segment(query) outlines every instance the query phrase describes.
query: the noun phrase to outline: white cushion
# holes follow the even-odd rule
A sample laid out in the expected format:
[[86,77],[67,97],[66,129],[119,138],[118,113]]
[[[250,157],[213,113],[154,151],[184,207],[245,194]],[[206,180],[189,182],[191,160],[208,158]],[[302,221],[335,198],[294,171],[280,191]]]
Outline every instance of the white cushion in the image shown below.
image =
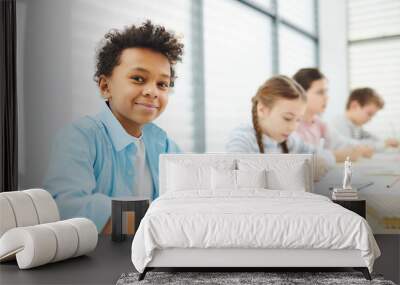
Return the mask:
[[0,237],[8,230],[16,227],[16,220],[10,203],[6,197],[0,194],[0,221],[1,219],[0,226]]
[[34,203],[35,209],[38,216],[38,220],[39,224],[55,222],[60,220],[60,217],[57,205],[49,192],[45,190],[41,189],[28,189],[21,192],[27,194],[28,194]]
[[20,269],[27,269],[42,265],[50,262],[54,262],[88,253],[96,247],[98,239],[98,235],[96,227],[92,221],[84,218],[78,218],[51,223],[25,227],[18,227],[7,231],[0,239],[0,261],[10,260],[16,257],[18,265]]
[[0,237],[8,230],[15,227],[28,226],[45,223],[58,221],[60,218],[58,208],[54,200],[49,192],[42,189],[28,189],[30,190],[5,192],[0,193],[0,210],[2,221],[0,224]]
[[30,268],[57,261],[85,254],[93,250],[97,246],[98,233],[96,227],[93,222],[85,218],[77,218],[63,221],[59,221],[59,214],[57,206],[51,195],[46,191],[42,189],[29,189],[31,190],[6,192],[0,193],[0,212],[1,216],[0,231],[0,262],[17,258],[18,266],[22,269]]
[[63,221],[63,222],[71,224],[76,230],[78,234],[79,238],[78,247],[74,255],[74,257],[82,255],[95,249],[98,239],[98,233],[97,229],[95,225],[91,220],[84,218],[75,218],[67,220]]
[[268,187],[267,180],[267,173],[266,169],[256,170],[242,170],[240,169],[236,171],[237,177],[237,187],[238,189],[245,188],[266,188]]
[[226,169],[220,169],[212,168],[211,171],[211,186],[212,190],[218,191],[219,190],[227,190],[231,191],[236,189],[236,170]]
[[57,247],[56,253],[51,262],[55,262],[69,258],[74,256],[77,251],[78,247],[79,240],[78,233],[73,226],[65,221],[58,221],[60,222],[48,223],[42,226],[49,228],[56,237],[57,242],[60,246]]
[[267,170],[267,188],[275,190],[304,191],[310,191],[310,183],[308,180],[309,175],[308,171],[310,171],[304,160],[280,159],[282,160],[269,161],[265,159],[238,159],[238,170]]
[[37,226],[21,227],[17,227],[6,232],[0,239],[0,261],[13,259],[16,257],[19,268],[24,269],[35,267],[51,262],[56,253],[57,247],[57,240],[52,230],[42,225],[35,225]]
[[25,226],[29,226],[38,224],[39,222],[38,216],[33,202],[30,196],[22,191],[15,191],[11,192],[4,192],[0,194],[2,196],[8,200],[12,209],[14,214],[17,227]]

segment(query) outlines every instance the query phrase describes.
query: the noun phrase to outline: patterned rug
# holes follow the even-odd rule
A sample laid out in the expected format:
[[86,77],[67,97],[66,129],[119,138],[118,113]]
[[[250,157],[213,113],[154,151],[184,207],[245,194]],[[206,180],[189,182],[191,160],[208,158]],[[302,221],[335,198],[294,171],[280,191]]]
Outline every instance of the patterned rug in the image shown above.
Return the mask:
[[219,284],[226,285],[239,284],[241,285],[246,284],[291,285],[304,284],[353,285],[363,284],[396,285],[392,281],[384,280],[382,276],[372,274],[373,281],[366,280],[361,272],[148,272],[144,280],[138,281],[139,273],[132,273],[122,274],[116,284],[118,285],[149,284],[155,284],[159,285],[170,284],[174,285],[195,284],[211,284],[215,285]]

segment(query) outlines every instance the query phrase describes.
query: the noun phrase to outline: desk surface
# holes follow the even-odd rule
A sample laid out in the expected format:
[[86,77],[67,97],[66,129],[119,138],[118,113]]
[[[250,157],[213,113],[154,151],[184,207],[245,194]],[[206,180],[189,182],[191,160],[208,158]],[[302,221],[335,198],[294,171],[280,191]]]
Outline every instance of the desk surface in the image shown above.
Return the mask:
[[9,262],[0,264],[0,285],[17,284],[115,284],[122,273],[135,271],[130,256],[132,238],[117,243],[111,241],[111,236],[99,236],[98,244],[95,250],[87,255],[54,263],[31,269],[25,270],[19,270],[16,261]]

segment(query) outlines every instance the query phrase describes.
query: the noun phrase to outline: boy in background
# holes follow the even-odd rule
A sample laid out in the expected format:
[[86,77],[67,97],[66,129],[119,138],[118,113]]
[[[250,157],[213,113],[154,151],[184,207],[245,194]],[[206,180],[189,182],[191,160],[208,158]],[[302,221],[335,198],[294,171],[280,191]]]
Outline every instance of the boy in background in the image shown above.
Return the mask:
[[386,147],[399,147],[400,143],[398,139],[394,138],[390,138],[383,140],[363,129],[363,126],[373,118],[376,113],[384,107],[384,102],[374,89],[366,87],[362,88],[354,89],[349,96],[346,106],[346,111],[344,116],[337,117],[332,123],[332,127],[341,134],[347,138],[370,147],[375,151],[382,150]]

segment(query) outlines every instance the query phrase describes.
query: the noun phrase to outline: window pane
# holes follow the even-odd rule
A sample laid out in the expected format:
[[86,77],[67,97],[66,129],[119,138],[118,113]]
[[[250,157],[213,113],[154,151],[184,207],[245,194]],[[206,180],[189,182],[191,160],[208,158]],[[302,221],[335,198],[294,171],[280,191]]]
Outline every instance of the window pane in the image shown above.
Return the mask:
[[206,101],[206,143],[207,151],[224,151],[224,146],[227,140],[227,136],[232,129],[246,122],[250,122],[251,104],[251,98],[255,93],[258,87],[272,74],[271,45],[271,22],[268,17],[236,1],[226,1],[204,0],[204,29]]
[[400,0],[348,0],[349,20],[348,18],[349,26],[349,39],[352,40],[369,38],[374,37],[379,37],[397,34],[400,34]]
[[315,42],[307,37],[289,28],[284,25],[280,25],[279,36],[279,45],[280,49],[279,54],[279,61],[280,65],[279,69],[279,73],[289,75],[287,76],[292,76],[298,69],[306,67],[315,67],[317,63],[316,62],[316,57],[317,51]]
[[313,34],[316,34],[316,17],[315,0],[278,0],[277,2],[278,6],[278,10],[279,16],[283,18],[293,24]]

